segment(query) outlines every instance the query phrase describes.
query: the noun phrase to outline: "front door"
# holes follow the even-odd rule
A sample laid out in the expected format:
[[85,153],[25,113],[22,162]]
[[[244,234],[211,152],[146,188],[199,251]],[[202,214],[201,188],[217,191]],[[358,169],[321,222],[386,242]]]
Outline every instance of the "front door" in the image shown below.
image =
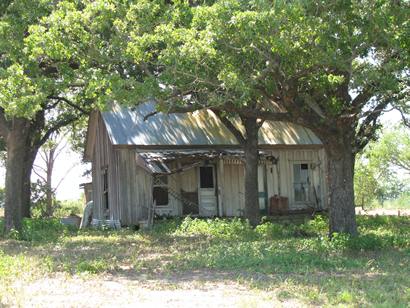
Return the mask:
[[199,215],[205,217],[211,217],[217,215],[217,202],[216,191],[215,187],[216,187],[215,171],[214,166],[203,166],[199,168]]

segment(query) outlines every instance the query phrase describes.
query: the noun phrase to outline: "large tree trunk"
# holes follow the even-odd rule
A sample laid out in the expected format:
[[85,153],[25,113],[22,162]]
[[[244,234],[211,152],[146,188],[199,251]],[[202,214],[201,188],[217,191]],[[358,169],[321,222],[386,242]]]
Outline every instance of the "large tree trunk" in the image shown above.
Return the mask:
[[24,202],[26,202],[24,193],[27,188],[27,181],[25,169],[29,168],[27,158],[27,152],[31,151],[27,142],[30,131],[30,124],[28,120],[20,119],[14,119],[12,126],[13,126],[8,135],[7,140],[6,182],[5,189],[5,231],[8,232],[13,229],[19,230],[21,229],[23,214]]
[[330,218],[329,230],[331,236],[334,232],[341,232],[348,233],[354,236],[357,235],[357,229],[355,213],[354,194],[354,168],[355,156],[349,141],[348,139],[344,142],[337,142],[333,141],[325,144],[325,149],[327,154],[328,164],[328,183],[329,213]]
[[246,135],[244,142],[245,168],[245,206],[244,215],[249,221],[251,225],[255,226],[260,223],[260,215],[258,195],[258,134],[259,128],[256,118],[246,118],[241,120],[245,127]]

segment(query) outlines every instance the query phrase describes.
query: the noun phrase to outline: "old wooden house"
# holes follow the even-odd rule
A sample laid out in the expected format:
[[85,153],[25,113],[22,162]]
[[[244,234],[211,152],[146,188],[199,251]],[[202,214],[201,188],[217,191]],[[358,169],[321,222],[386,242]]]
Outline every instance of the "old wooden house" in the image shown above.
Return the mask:
[[[137,224],[148,217],[150,209],[154,208],[156,214],[168,216],[183,215],[196,215],[206,217],[220,216],[229,217],[242,215],[244,206],[244,180],[243,151],[232,134],[210,110],[203,110],[185,114],[165,114],[159,113],[145,118],[155,110],[154,103],[148,102],[131,109],[115,107],[109,112],[95,112],[90,115],[85,154],[85,159],[92,162],[92,172],[94,211],[94,219],[98,221],[107,220],[116,225],[128,226]],[[278,122],[264,122],[259,134],[260,154],[258,171],[259,205],[262,214],[274,214],[311,209],[326,209],[325,154],[321,141],[309,130],[294,124]]]

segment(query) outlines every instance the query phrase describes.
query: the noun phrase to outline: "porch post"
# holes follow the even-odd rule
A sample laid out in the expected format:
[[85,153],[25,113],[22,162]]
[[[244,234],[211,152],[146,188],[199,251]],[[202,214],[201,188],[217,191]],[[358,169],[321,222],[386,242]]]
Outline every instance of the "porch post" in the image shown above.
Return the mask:
[[224,171],[224,162],[222,158],[219,158],[218,161],[218,170],[217,174],[218,192],[218,216],[221,217],[223,216],[223,211],[224,213],[223,206],[223,191]]

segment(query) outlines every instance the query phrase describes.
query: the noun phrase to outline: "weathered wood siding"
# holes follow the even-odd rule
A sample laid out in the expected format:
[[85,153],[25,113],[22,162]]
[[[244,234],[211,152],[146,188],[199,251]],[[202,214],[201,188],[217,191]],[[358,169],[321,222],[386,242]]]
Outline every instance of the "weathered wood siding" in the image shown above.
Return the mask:
[[[148,208],[152,205],[152,176],[136,164],[136,152],[132,149],[114,149],[107,133],[105,125],[100,116],[98,116],[92,167],[94,211],[93,217],[102,220],[108,219],[118,221],[125,226],[138,224],[140,220],[147,219]],[[105,167],[107,168],[108,184],[109,210],[107,214],[103,200],[103,176]]]
[[219,179],[221,185],[223,190],[222,205],[223,203],[222,212],[224,216],[242,216],[244,208],[244,167],[240,160],[225,160],[220,162],[220,164],[223,164],[223,172],[224,170],[223,178]]
[[117,192],[118,208],[121,224],[126,226],[137,225],[139,221],[147,219],[149,207],[152,205],[152,175],[136,164],[136,154],[135,150],[129,149],[115,149],[115,164],[117,168],[117,179],[118,177]]
[[[115,165],[115,156],[113,148],[108,136],[104,123],[101,117],[99,116],[96,118],[97,124],[94,146],[92,165],[93,193],[94,208],[93,213],[93,218],[100,219],[100,220],[109,219],[113,220],[118,219],[118,209],[116,195],[116,185],[117,177]],[[104,169],[107,169],[108,181],[108,190],[109,210],[107,214],[103,202],[103,179]]]

